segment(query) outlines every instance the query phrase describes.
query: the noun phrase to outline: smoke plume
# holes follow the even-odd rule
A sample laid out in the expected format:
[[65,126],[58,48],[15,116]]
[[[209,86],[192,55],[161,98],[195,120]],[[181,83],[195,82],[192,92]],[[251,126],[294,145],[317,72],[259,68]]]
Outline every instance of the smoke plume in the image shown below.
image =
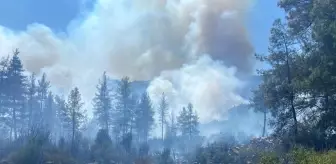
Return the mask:
[[157,94],[163,91],[167,92],[171,101],[171,109],[178,110],[183,105],[189,102],[193,103],[195,108],[200,115],[201,121],[221,118],[229,108],[246,101],[238,95],[236,90],[243,84],[237,77],[236,73],[249,74],[253,67],[253,49],[245,25],[245,18],[253,0],[118,0],[97,0],[92,10],[84,17],[73,20],[69,25],[68,30],[63,33],[54,33],[50,28],[40,24],[29,25],[25,31],[16,31],[0,26],[0,55],[6,55],[16,48],[20,49],[24,66],[28,71],[37,73],[46,72],[55,90],[67,91],[77,85],[89,105],[95,90],[95,86],[104,70],[113,78],[119,78],[123,76],[128,76],[133,80],[151,80],[148,90],[153,100],[157,99]]

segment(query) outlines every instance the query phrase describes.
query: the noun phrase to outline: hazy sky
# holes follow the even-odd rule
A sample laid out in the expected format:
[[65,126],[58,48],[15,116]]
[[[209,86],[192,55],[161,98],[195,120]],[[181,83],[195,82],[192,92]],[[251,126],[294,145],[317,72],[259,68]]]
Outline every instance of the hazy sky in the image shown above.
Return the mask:
[[[53,86],[67,93],[73,86],[78,86],[86,102],[91,102],[98,79],[104,70],[115,79],[126,75],[136,80],[151,80],[148,90],[150,96],[154,100],[163,92],[167,93],[172,109],[177,110],[187,103],[193,103],[203,122],[223,118],[228,110],[237,105],[248,102],[237,92],[246,82],[240,76],[249,76],[254,69],[253,52],[266,53],[270,28],[274,19],[284,16],[274,0],[148,0],[5,0],[0,0],[0,56],[10,52],[13,47],[21,48],[23,64],[29,72],[46,72]],[[68,35],[60,35],[63,31]]]

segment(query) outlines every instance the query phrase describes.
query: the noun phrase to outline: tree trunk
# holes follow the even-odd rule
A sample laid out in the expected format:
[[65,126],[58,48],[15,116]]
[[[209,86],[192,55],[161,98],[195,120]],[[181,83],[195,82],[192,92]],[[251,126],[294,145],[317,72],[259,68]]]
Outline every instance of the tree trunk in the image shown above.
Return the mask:
[[72,112],[72,140],[71,138],[72,142],[71,140],[72,144],[71,142],[72,148],[72,153],[74,153],[74,147],[75,133],[75,114],[73,110]]
[[162,141],[164,141],[164,133],[163,120],[163,115],[162,117],[161,127],[162,133]]
[[109,128],[108,119],[106,117],[105,122],[105,127],[107,131],[108,135],[109,133]]
[[293,117],[294,123],[294,136],[296,139],[298,132],[298,125],[297,121],[296,112],[295,110],[293,98],[291,100],[291,109]]
[[263,130],[262,136],[265,137],[266,135],[266,128],[267,116],[266,107],[264,110],[264,117]]
[[294,92],[292,87],[292,83],[290,67],[289,58],[289,54],[288,50],[287,45],[285,45],[286,49],[286,60],[287,72],[287,76],[289,91],[290,95],[289,97],[291,108],[292,115],[294,123],[294,136],[296,140],[298,132],[298,127],[296,111],[294,105]]
[[14,140],[18,139],[17,138],[17,120],[16,115],[16,111],[13,107],[13,124],[14,136]]

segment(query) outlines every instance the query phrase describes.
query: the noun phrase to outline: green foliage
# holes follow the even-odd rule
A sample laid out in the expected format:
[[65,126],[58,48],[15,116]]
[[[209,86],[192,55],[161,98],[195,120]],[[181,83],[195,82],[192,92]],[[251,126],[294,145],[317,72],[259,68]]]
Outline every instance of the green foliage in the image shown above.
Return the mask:
[[259,164],[278,164],[285,163],[304,164],[333,164],[336,160],[336,153],[335,151],[323,152],[317,152],[309,149],[299,148],[294,148],[293,150],[281,157],[273,153],[268,153],[262,154]]
[[278,157],[273,153],[267,153],[269,154],[265,154],[261,157],[260,164],[280,164],[280,160],[279,157]]
[[333,164],[336,160],[336,152],[334,151],[326,152],[324,153],[316,152],[312,150],[300,148],[296,148],[298,149],[295,149],[289,154],[290,158],[294,163],[299,164]]

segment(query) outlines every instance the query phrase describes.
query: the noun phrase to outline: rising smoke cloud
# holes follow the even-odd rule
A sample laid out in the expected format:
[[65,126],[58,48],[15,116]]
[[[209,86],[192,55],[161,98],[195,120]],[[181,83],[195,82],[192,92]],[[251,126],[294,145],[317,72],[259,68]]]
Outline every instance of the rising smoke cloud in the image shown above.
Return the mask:
[[231,107],[246,101],[235,92],[243,83],[236,77],[238,73],[249,74],[253,67],[253,49],[244,23],[247,14],[253,0],[117,0],[97,0],[92,11],[88,12],[87,16],[73,20],[65,33],[54,33],[50,28],[40,24],[29,25],[25,31],[16,32],[0,25],[0,55],[6,55],[16,48],[20,49],[24,66],[28,71],[37,73],[46,72],[55,90],[67,91],[74,86],[78,86],[88,105],[94,95],[96,82],[104,70],[113,78],[119,78],[123,76],[129,76],[133,80],[151,80],[148,90],[153,99],[157,99],[157,94],[162,91],[169,93],[172,108],[177,109],[189,102],[194,103],[195,108],[198,112],[202,121],[217,119]]

